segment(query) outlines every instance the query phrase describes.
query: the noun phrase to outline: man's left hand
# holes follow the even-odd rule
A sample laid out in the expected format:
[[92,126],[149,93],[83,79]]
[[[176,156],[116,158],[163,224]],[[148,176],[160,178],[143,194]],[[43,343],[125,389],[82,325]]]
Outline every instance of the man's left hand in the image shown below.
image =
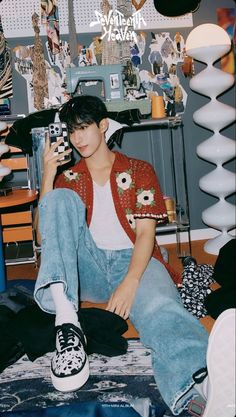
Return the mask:
[[139,281],[134,279],[129,279],[125,278],[122,282],[116,289],[112,294],[109,300],[106,310],[117,314],[126,320],[129,316],[129,314],[134,300],[135,294],[139,284]]

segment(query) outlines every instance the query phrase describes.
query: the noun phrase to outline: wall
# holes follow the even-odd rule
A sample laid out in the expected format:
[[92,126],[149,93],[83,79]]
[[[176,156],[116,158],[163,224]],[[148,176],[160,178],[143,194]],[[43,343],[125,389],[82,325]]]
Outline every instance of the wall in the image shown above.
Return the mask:
[[[197,94],[189,89],[189,80],[180,75],[181,82],[188,95],[187,105],[183,119],[184,123],[184,129],[188,191],[190,210],[191,229],[201,229],[205,227],[201,219],[201,212],[206,208],[215,203],[217,199],[201,191],[198,184],[201,177],[213,169],[213,165],[200,159],[196,154],[196,148],[199,143],[211,136],[212,133],[194,124],[192,117],[193,112],[206,103],[208,99]],[[157,135],[157,131],[149,132],[142,131],[135,134],[131,132],[125,134],[122,146],[122,151],[135,157],[150,161],[153,165],[160,179],[164,192],[171,193],[172,181],[169,174],[170,163],[169,152],[165,145],[166,139],[166,132],[162,131]],[[216,8],[221,7],[234,7],[236,3],[232,0],[202,0],[198,11],[193,14],[193,20],[194,26],[204,23],[217,23]],[[12,113],[27,113],[26,88],[24,82],[14,70],[13,84],[14,90],[14,98],[12,101]],[[228,92],[222,95],[222,101],[232,106],[235,106],[234,88],[231,88]],[[33,38],[23,38],[21,39],[9,39],[9,44],[12,48],[17,45],[24,44],[28,45],[35,42]],[[89,44],[94,35],[86,34],[78,35],[78,42],[84,44]],[[234,138],[235,125],[224,130],[224,134],[230,138]],[[181,28],[181,32],[185,40],[192,28]],[[204,67],[200,64],[195,64],[196,74]],[[147,50],[143,59],[143,66],[145,66],[149,50]],[[225,166],[233,171],[234,163],[232,162]],[[172,38],[177,30],[169,30]],[[149,40],[152,35],[148,33]]]

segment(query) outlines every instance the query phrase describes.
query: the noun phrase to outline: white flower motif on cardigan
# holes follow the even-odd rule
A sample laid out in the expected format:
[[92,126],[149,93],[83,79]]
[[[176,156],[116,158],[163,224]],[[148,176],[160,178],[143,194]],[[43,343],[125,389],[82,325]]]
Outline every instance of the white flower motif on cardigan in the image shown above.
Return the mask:
[[124,210],[126,211],[126,217],[131,228],[131,229],[135,230],[136,226],[136,222],[133,213],[132,215],[132,211],[133,210],[129,209]]
[[118,191],[119,195],[121,192],[121,195],[124,191],[134,187],[134,184],[132,180],[131,173],[132,175],[132,171],[131,169],[124,172],[120,173],[116,175],[116,180],[118,187]]
[[153,188],[152,188],[149,190],[145,190],[142,188],[140,189],[138,189],[136,193],[137,194],[137,198],[136,207],[140,208],[143,206],[151,205],[151,206],[155,205],[154,197],[155,193],[155,189]]
[[81,175],[81,174],[74,172],[71,170],[66,170],[64,173],[65,178],[66,176],[66,181],[79,180],[79,179]]

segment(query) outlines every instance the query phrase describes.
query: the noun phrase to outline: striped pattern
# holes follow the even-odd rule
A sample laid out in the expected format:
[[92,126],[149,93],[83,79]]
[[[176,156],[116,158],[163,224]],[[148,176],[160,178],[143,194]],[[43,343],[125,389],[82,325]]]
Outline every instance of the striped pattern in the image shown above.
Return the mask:
[[10,98],[13,96],[12,83],[12,79],[11,58],[11,52],[4,35],[1,20],[1,16],[0,19],[0,98]]

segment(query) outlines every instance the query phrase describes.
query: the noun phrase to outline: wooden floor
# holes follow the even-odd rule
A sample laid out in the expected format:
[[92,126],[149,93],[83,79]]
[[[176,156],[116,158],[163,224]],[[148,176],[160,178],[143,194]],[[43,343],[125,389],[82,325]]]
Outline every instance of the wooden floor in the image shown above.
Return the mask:
[[[7,269],[7,279],[16,279],[20,278],[35,279],[37,276],[38,271],[33,264],[24,264],[26,265],[8,266]],[[201,240],[202,241],[196,241],[192,242],[192,256],[196,259],[199,264],[204,263],[208,263],[214,265],[217,257],[206,253],[203,248],[205,241]],[[181,261],[178,257],[176,251],[176,244],[164,245],[168,251],[169,257],[169,262],[177,271],[182,272],[182,265]],[[183,248],[184,250],[184,245]],[[187,250],[187,245],[186,248]]]
[[[7,269],[7,280],[16,279],[22,279],[20,278],[29,279],[34,279],[37,277],[38,269],[32,264],[24,264],[26,265],[8,266]],[[217,256],[212,255],[208,254],[204,251],[204,245],[205,241],[193,241],[192,244],[192,256],[197,260],[198,264],[208,263],[214,266]],[[176,251],[176,244],[164,245],[168,251],[169,257],[169,262],[177,271],[181,272],[183,268],[181,261],[178,257]],[[209,332],[210,331],[215,321],[210,317],[208,316],[200,320]],[[130,325],[129,330],[125,335],[127,337],[136,337],[137,335]],[[87,306],[91,304],[83,304]]]

